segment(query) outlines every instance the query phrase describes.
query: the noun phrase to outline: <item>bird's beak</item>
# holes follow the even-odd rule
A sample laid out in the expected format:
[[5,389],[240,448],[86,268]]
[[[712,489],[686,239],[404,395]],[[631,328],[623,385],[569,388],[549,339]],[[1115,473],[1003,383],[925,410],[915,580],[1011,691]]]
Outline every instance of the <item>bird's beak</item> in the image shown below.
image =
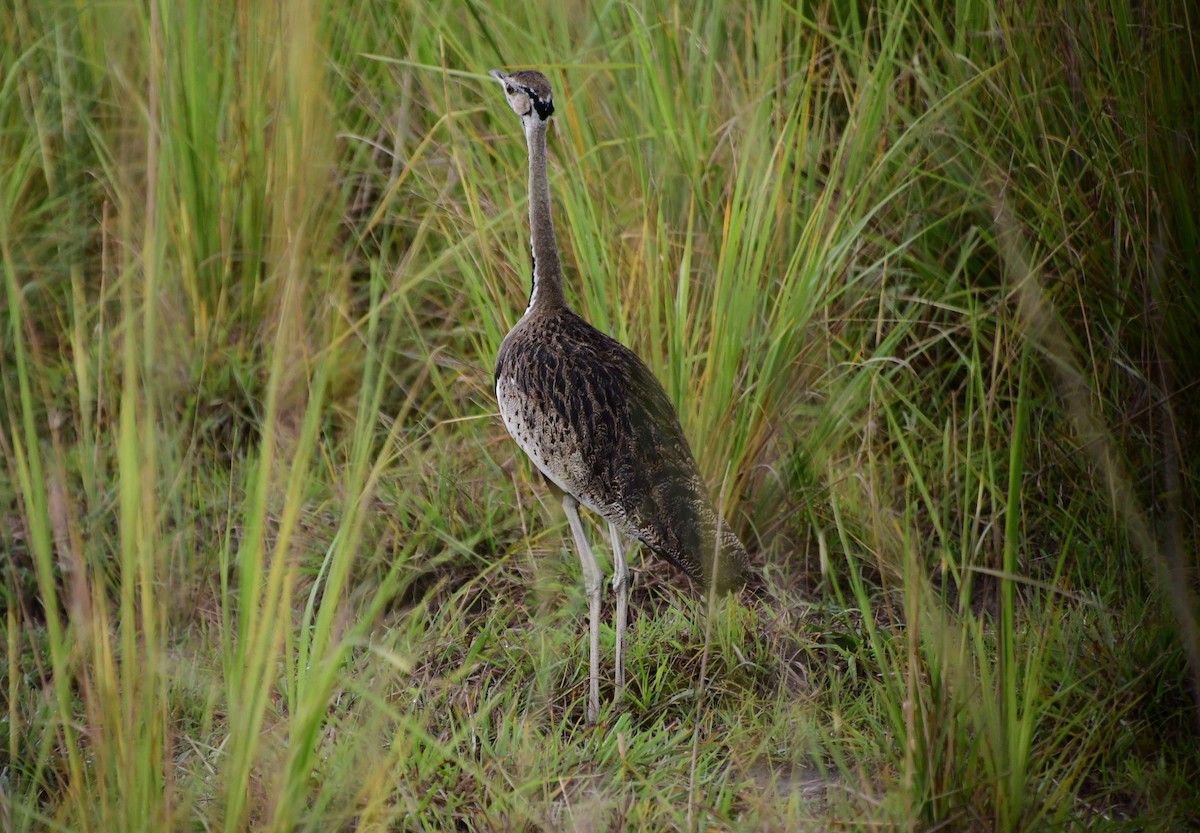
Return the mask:
[[488,74],[501,83],[504,83],[508,76],[507,74],[499,70],[494,70],[490,70]]

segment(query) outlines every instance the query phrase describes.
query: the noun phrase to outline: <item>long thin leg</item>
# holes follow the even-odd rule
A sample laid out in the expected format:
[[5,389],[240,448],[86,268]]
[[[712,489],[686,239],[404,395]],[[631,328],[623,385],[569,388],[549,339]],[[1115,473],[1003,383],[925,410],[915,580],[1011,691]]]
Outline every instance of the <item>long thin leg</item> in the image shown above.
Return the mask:
[[614,701],[619,703],[623,697],[625,685],[624,654],[624,641],[627,625],[628,593],[629,588],[628,567],[620,543],[619,531],[611,521],[609,526],[614,566],[613,588],[616,598],[616,606],[614,627],[615,631],[615,686]]
[[599,708],[599,625],[601,594],[601,574],[596,560],[589,545],[577,510],[578,502],[572,495],[564,494],[562,503],[574,538],[581,562],[589,604],[590,650],[589,675],[589,696],[587,716],[588,722],[594,724],[598,718]]

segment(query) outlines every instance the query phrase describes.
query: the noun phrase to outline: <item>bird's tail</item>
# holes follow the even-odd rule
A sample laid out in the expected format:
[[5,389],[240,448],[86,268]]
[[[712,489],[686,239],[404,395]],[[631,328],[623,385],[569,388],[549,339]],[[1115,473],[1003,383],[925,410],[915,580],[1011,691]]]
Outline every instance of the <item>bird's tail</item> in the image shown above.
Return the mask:
[[722,518],[716,531],[714,546],[710,547],[702,561],[703,576],[702,587],[714,586],[719,594],[746,587],[756,594],[762,587],[761,575],[751,565],[747,551],[731,528]]

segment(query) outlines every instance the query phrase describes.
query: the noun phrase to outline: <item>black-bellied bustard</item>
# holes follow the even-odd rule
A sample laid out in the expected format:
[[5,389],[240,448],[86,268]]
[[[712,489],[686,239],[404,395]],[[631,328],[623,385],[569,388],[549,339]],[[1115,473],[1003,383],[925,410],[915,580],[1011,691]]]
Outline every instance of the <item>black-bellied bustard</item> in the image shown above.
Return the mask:
[[599,626],[601,574],[577,512],[580,503],[607,519],[613,551],[616,604],[616,698],[621,698],[624,685],[624,639],[627,619],[628,569],[620,544],[620,534],[643,541],[654,552],[684,571],[701,588],[725,591],[744,584],[750,573],[744,546],[715,510],[670,399],[646,365],[629,349],[584,321],[567,305],[552,218],[546,156],[546,130],[555,106],[547,77],[536,71],[493,72],[513,110],[520,117],[528,147],[530,228],[533,259],[532,287],[526,311],[501,344],[495,370],[497,400],[506,429],[560,495],[582,564],[589,604],[590,646],[588,721],[595,722],[599,709]]

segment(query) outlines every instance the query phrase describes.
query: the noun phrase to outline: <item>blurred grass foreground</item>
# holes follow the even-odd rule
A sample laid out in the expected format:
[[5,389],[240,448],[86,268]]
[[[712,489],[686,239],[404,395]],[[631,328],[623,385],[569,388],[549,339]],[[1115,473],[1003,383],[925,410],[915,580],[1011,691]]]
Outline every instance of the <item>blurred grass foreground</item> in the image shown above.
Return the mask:
[[[1177,830],[1200,827],[1200,642],[1196,629],[1200,530],[1200,260],[1196,9],[1183,0],[1089,4],[885,0],[881,3],[269,2],[11,0],[0,9],[0,620],[0,831],[24,831],[1096,829]],[[587,680],[582,587],[557,506],[498,421],[490,376],[496,349],[528,298],[525,145],[487,69],[539,66],[555,85],[550,178],[571,304],[644,357],[671,395],[715,495],[766,576],[777,606],[727,600],[709,612],[670,568],[635,548],[628,692],[617,706],[607,676],[599,727],[583,725]]]

